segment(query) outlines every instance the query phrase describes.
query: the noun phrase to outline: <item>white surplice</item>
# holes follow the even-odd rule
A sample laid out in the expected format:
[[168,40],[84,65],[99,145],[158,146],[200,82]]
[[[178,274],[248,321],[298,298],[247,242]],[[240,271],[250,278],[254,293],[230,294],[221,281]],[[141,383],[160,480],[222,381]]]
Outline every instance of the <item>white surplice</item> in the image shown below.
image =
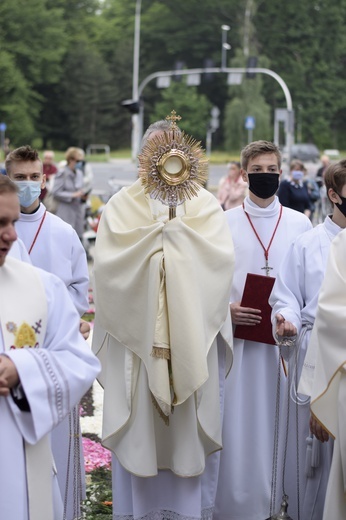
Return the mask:
[[[55,215],[47,211],[44,221],[32,249],[30,256],[32,264],[56,275],[63,281],[69,292],[75,307],[81,316],[88,308],[88,296],[89,278],[87,261],[85,251],[77,234],[71,226]],[[28,251],[30,250],[44,214],[46,210],[45,206],[41,203],[37,211],[31,214],[20,213],[20,217],[16,224],[16,230],[19,237],[24,243]]]
[[[270,507],[276,396],[279,359],[278,347],[234,338],[234,363],[226,384],[223,435],[224,446],[221,455],[219,480],[214,520],[265,520],[269,515]],[[231,303],[241,301],[247,273],[264,275],[265,258],[263,250],[244,212],[243,207],[239,206],[226,212],[235,248],[235,269],[230,299]],[[270,275],[275,277],[290,243],[300,234],[312,228],[308,218],[299,212],[283,207],[282,216],[269,252]],[[280,206],[277,196],[267,208],[260,208],[247,197],[243,203],[263,244],[268,247],[280,214]],[[281,474],[279,470],[277,484],[277,509],[281,499]],[[281,384],[281,401],[286,386],[282,371]]]
[[[2,426],[0,430],[0,517],[9,520],[28,520],[28,501],[24,446],[23,440],[32,445],[36,443],[64,418],[91,385],[99,370],[99,363],[82,337],[79,332],[79,317],[62,282],[57,277],[12,258],[7,258],[4,265],[0,267],[0,277],[6,279],[8,287],[10,278],[24,281],[11,285],[12,289],[4,288],[5,284],[1,284],[0,297],[0,351],[6,353],[16,365],[22,387],[30,407],[30,411],[21,411],[11,396],[0,398],[0,414]],[[29,330],[34,329],[38,340],[38,348],[11,348],[13,335],[13,346],[19,342],[15,335],[17,329],[25,322],[26,307],[31,317],[32,309],[31,298],[36,298],[35,307],[38,318],[46,316],[46,330],[41,339],[39,319],[33,323],[28,319]],[[38,302],[39,288],[28,293],[24,288],[30,276],[34,281],[33,287],[43,284],[42,294],[46,296]],[[21,298],[21,291],[25,292],[25,298]],[[18,307],[22,312],[18,318]]]
[[[322,520],[324,499],[331,461],[333,442],[321,444],[316,438],[312,439],[309,432],[310,404],[311,386],[313,377],[312,361],[304,362],[317,308],[319,293],[324,277],[331,241],[342,229],[327,216],[323,223],[298,237],[293,243],[282,263],[269,301],[273,309],[272,320],[275,328],[275,315],[279,313],[296,326],[299,338],[298,346],[299,350],[297,363],[293,352],[289,357],[289,371],[292,376],[288,442],[285,479],[285,489],[289,497],[289,512],[293,519],[298,517],[297,493],[297,459],[296,406],[298,406],[299,485],[300,509],[303,520]],[[310,385],[304,384],[304,394],[296,395],[295,387],[302,371],[303,364],[305,364]],[[287,401],[282,410],[286,410]]]
[[26,248],[23,242],[19,237],[12,245],[12,246],[8,254],[9,256],[10,257],[18,259],[31,264],[32,263]]
[[316,365],[311,397],[311,410],[317,419],[335,439],[333,456],[324,509],[323,520],[344,520],[346,516],[346,375],[346,265],[345,261],[346,253],[346,230],[342,230],[332,242],[324,280],[321,289],[315,323],[311,336],[309,349],[311,344],[316,352]]
[[[60,218],[46,210],[45,206],[41,203],[37,211],[31,214],[20,213],[20,217],[16,224],[16,229],[18,236],[24,243],[28,251],[32,249],[29,256],[32,264],[58,276],[63,282],[67,288],[70,296],[80,316],[87,310],[89,305],[88,300],[89,276],[86,254],[83,246],[75,230],[67,223]],[[75,515],[74,509],[78,507],[74,502],[74,488],[77,484],[79,498],[85,498],[85,475],[82,442],[80,432],[78,411],[74,411],[66,418],[52,431],[52,442],[54,458],[58,473],[58,480],[62,496],[66,499],[66,520],[73,520]],[[82,477],[74,484],[75,474],[75,451],[80,453],[80,467],[77,473]],[[69,492],[65,498],[67,487]],[[39,227],[44,217],[41,228]]]

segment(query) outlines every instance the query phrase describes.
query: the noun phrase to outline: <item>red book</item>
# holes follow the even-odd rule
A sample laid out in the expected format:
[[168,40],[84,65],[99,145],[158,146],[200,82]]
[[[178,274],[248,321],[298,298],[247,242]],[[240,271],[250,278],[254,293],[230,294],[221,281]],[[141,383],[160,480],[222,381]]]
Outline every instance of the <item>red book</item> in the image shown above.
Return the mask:
[[241,306],[246,307],[253,308],[261,310],[262,319],[261,323],[253,326],[241,325],[236,325],[234,333],[234,337],[236,338],[258,342],[262,343],[276,345],[272,333],[271,313],[272,309],[268,302],[275,281],[274,277],[259,275],[248,273],[245,284],[241,302]]

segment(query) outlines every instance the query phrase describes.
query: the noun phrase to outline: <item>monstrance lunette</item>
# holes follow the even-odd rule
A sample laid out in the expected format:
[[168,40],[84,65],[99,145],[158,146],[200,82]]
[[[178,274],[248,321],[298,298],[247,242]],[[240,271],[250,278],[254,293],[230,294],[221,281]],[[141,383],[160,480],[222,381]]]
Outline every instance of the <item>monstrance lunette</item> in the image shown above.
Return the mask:
[[170,129],[148,140],[144,146],[139,156],[139,173],[145,192],[149,194],[151,198],[160,200],[163,204],[169,206],[169,219],[175,218],[177,206],[197,195],[199,190],[206,182],[208,175],[208,160],[199,142],[179,129],[175,122],[181,119],[174,110],[165,118],[172,123]]

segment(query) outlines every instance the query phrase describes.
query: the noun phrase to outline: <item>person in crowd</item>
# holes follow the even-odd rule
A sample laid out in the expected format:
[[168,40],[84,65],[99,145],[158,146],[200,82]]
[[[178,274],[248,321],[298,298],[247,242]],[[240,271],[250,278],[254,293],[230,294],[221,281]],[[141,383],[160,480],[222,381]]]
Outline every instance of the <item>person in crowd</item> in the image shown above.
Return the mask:
[[[230,309],[234,328],[234,359],[232,369],[226,381],[223,433],[224,444],[221,456],[215,510],[212,520],[265,520],[279,507],[281,484],[281,472],[273,477],[273,452],[276,448],[275,425],[280,418],[276,416],[276,406],[282,403],[277,401],[278,384],[283,395],[286,382],[279,351],[264,331],[268,330],[271,337],[270,311],[262,323],[261,309],[269,300],[263,301],[262,291],[252,285],[259,283],[267,288],[279,270],[282,259],[295,237],[312,228],[311,222],[306,216],[281,205],[276,194],[281,174],[281,155],[277,146],[270,142],[261,140],[250,143],[241,151],[242,176],[249,186],[249,194],[242,205],[225,212],[233,240],[235,251],[235,269],[230,298]],[[252,305],[245,306],[241,303],[248,274],[251,274],[252,284],[250,288]],[[278,383],[278,372],[281,376]]]
[[90,387],[98,373],[100,366],[98,361],[79,332],[79,317],[64,285],[58,277],[14,258],[7,258],[12,245],[17,239],[15,224],[19,217],[20,210],[16,185],[6,176],[0,176],[0,183],[0,397],[0,402],[2,426],[0,430],[0,504],[1,518],[8,520],[55,520],[63,518],[61,495],[54,493],[56,489],[49,438],[49,433],[70,411]]
[[[93,177],[93,171],[91,165],[86,161],[85,157],[85,153],[82,148],[78,148],[78,160],[76,168],[81,170],[83,173],[83,186],[84,196],[80,199],[83,207],[84,221],[86,223],[89,215],[89,210],[91,205],[90,200],[90,196],[92,189]],[[93,259],[90,253],[90,242],[87,237],[87,234],[84,234],[83,237],[82,242],[86,252],[88,261],[92,261]]]
[[[147,193],[143,183],[152,173],[142,166],[139,179],[131,186],[123,189],[112,197],[103,211],[96,238],[94,274],[96,316],[92,347],[102,361],[103,369],[100,380],[105,390],[103,429],[103,444],[113,451],[113,518],[173,518],[177,520],[212,519],[218,467],[218,453],[221,448],[221,427],[225,373],[230,369],[232,336],[228,302],[228,298],[232,277],[233,248],[231,236],[222,209],[213,195],[201,187],[192,198],[188,198],[176,207],[176,217],[169,219],[170,209],[152,193]],[[140,161],[145,156],[157,171],[156,153],[158,145],[179,141],[182,150],[186,150],[186,140],[177,127],[173,131],[169,121],[158,121],[150,126],[144,135]]]
[[318,184],[314,178],[309,176],[307,169],[302,161],[297,161],[295,168],[301,168],[304,174],[303,179],[303,184],[305,184],[309,195],[311,212],[309,216],[310,219],[313,223],[317,204],[320,200],[320,190]]
[[[290,409],[286,481],[288,494],[291,498],[290,515],[294,518],[298,518],[298,495],[301,501],[299,509],[304,520],[322,520],[323,507],[332,453],[332,441],[324,446],[309,432],[310,412],[310,400],[315,363],[315,353],[307,349],[316,314],[318,298],[324,277],[331,242],[346,226],[346,165],[346,161],[341,161],[328,167],[324,175],[324,180],[328,196],[333,206],[333,213],[325,218],[324,222],[298,237],[292,244],[282,263],[271,294],[272,318],[275,333],[280,337],[297,337],[296,348],[298,353],[289,356],[289,369],[293,379],[290,394],[292,401]],[[297,491],[297,448],[299,465],[299,495]],[[296,385],[303,370],[298,394]],[[298,425],[295,419],[298,411]],[[298,440],[296,435],[298,430]]]
[[279,200],[282,205],[303,213],[310,218],[312,207],[308,187],[304,180],[305,169],[303,164],[299,161],[293,160],[290,165],[290,171],[289,178],[281,181],[278,192],[278,196]]
[[[334,448],[324,508],[323,520],[342,520],[346,517],[345,484],[346,469],[345,458],[346,448],[345,428],[346,378],[345,374],[346,362],[345,342],[346,332],[346,265],[345,261],[346,251],[346,232],[344,229],[332,242],[324,280],[321,288],[315,322],[309,346],[316,352],[316,366],[311,395],[311,408],[314,419],[312,426],[314,435],[323,442],[331,435],[334,439]],[[343,209],[345,209],[345,198],[343,198]]]
[[49,213],[40,201],[40,194],[45,185],[46,179],[43,170],[43,165],[36,150],[28,146],[23,146],[10,152],[6,159],[5,166],[7,174],[18,186],[21,212],[19,220],[16,225],[17,232],[27,248],[33,264],[54,274],[63,280],[70,294],[72,300],[81,317],[88,308],[88,298],[89,276],[85,252],[76,233],[71,226],[58,217]]
[[41,190],[40,199],[43,203],[48,190],[51,191],[53,185],[54,179],[54,175],[57,173],[58,169],[54,162],[55,153],[51,150],[45,150],[43,153],[43,173],[45,176],[46,182],[46,186]]
[[10,144],[10,140],[9,138],[5,138],[4,140],[4,144],[3,149],[5,159],[6,157],[11,150]]
[[[32,264],[58,276],[63,282],[79,315],[82,316],[89,307],[88,299],[89,277],[87,261],[85,251],[76,233],[72,227],[57,216],[50,213],[40,201],[39,197],[41,189],[45,187],[45,176],[43,172],[43,165],[36,150],[28,146],[24,146],[11,151],[8,155],[5,163],[7,174],[12,181],[17,185],[19,191],[20,211],[19,219],[16,223],[16,231],[26,247]],[[65,516],[66,520],[73,520],[76,515],[76,509],[80,506],[74,502],[83,495],[84,481],[84,471],[78,409],[77,408],[52,432],[52,442],[53,452],[58,470],[58,479],[62,495],[65,496],[67,482],[73,483],[74,468],[73,461],[74,453],[81,454],[80,469],[77,473],[82,476],[78,485],[83,489],[76,494],[70,486],[65,502],[67,508]],[[87,337],[90,329],[90,324],[81,320],[80,328],[82,333]]]
[[331,162],[328,155],[322,155],[321,158],[321,165],[318,169],[316,173],[316,180],[320,188],[324,185],[324,174],[327,169],[331,163]]
[[78,147],[77,151],[77,155],[78,161],[75,167],[83,171],[83,187],[85,194],[84,199],[85,197],[85,202],[92,189],[93,178],[94,178],[92,167],[88,161],[86,161],[84,149]]
[[318,169],[316,173],[316,181],[320,189],[320,200],[321,218],[324,219],[327,215],[331,213],[332,209],[329,198],[328,197],[326,188],[324,180],[324,174],[326,170],[331,163],[330,159],[328,155],[321,155],[321,161],[322,165]]
[[87,191],[83,188],[84,182],[82,170],[76,167],[78,162],[79,156],[78,148],[70,147],[65,154],[67,164],[55,175],[54,184],[51,193],[58,202],[58,206],[55,214],[73,227],[81,240],[84,230],[84,225],[85,209],[82,203]]
[[228,173],[220,179],[217,197],[219,202],[224,210],[227,210],[242,204],[243,201],[247,193],[247,184],[243,180],[241,174],[241,166],[239,162],[235,161],[231,161],[228,165]]

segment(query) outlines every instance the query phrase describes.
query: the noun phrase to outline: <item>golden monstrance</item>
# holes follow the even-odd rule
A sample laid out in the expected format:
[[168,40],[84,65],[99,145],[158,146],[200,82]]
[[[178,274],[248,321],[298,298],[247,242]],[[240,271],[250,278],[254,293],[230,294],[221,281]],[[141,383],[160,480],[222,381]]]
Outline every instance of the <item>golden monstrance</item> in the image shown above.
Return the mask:
[[171,128],[148,140],[144,146],[139,156],[139,174],[146,193],[150,193],[151,198],[160,200],[163,204],[169,206],[169,219],[176,217],[176,207],[181,204],[187,199],[197,196],[199,190],[206,182],[208,175],[208,160],[199,142],[178,129],[176,122],[182,118],[173,109],[170,116],[165,119],[171,122]]

